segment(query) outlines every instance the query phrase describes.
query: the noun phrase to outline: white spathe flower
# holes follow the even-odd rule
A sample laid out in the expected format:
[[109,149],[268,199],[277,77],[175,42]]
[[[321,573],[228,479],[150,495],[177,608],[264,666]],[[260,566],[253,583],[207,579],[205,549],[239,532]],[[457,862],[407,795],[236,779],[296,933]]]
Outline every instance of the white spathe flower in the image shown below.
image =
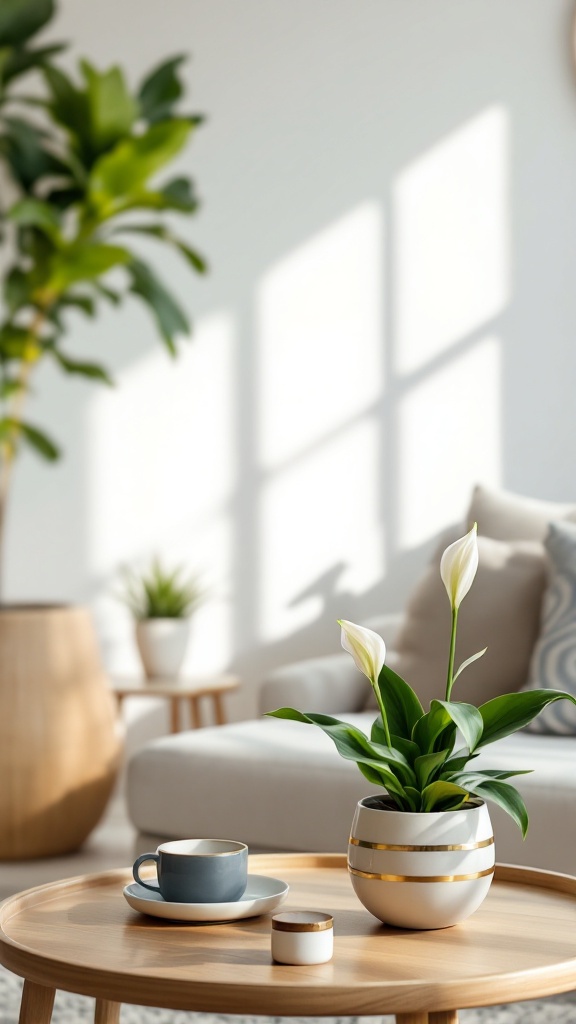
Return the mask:
[[474,523],[473,527],[466,535],[447,547],[442,556],[440,567],[440,573],[447,592],[453,610],[457,610],[461,602],[468,592],[476,575],[478,564],[477,523]]
[[376,632],[346,620],[338,620],[341,627],[341,643],[344,650],[351,654],[357,667],[373,684],[377,683],[382,668],[385,662],[386,652],[386,646],[384,641]]

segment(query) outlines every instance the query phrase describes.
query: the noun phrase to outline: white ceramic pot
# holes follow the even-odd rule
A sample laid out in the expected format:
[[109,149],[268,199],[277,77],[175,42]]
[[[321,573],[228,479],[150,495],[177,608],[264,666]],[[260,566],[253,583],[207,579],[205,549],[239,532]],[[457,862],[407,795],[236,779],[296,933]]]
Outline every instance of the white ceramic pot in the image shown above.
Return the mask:
[[387,798],[375,796],[359,801],[354,816],[348,850],[348,866],[353,887],[362,904],[382,922],[399,927],[418,929],[435,929],[453,925],[471,915],[486,897],[493,877],[495,858],[493,831],[487,807],[481,800],[465,809],[454,811],[415,813],[398,811]]
[[180,671],[185,655],[188,643],[190,630],[190,620],[185,618],[156,618],[136,622],[136,641],[146,676],[150,678],[176,676]]

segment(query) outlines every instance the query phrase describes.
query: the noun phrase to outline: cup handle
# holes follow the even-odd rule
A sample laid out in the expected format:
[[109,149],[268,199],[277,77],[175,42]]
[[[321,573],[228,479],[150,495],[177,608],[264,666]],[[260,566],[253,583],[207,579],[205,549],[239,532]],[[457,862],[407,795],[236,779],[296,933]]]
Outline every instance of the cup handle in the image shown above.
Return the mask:
[[155,861],[158,867],[159,859],[159,855],[156,853],[145,853],[138,857],[133,866],[133,877],[136,882],[154,892],[160,892],[159,884],[151,884],[140,877],[139,872],[140,865],[146,861]]

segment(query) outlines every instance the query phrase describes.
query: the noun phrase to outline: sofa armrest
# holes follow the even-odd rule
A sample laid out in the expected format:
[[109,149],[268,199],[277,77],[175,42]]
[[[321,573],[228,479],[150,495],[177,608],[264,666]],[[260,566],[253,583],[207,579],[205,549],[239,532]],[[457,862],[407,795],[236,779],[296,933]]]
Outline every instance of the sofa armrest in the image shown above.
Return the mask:
[[370,683],[356,668],[350,656],[343,652],[332,655],[308,659],[281,667],[273,671],[264,682],[260,694],[259,706],[262,714],[284,706],[291,706],[305,712],[332,714],[345,711],[352,712],[361,710],[365,704],[370,690]]

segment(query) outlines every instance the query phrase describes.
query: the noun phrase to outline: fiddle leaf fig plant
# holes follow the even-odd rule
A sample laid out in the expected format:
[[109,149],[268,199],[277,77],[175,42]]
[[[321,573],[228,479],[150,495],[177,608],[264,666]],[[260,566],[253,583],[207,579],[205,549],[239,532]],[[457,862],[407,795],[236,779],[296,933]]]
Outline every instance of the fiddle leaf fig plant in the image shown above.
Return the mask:
[[469,533],[448,547],[442,557],[440,571],[450,602],[452,621],[446,685],[444,699],[433,699],[427,712],[410,685],[386,664],[386,648],[383,639],[374,631],[345,620],[340,621],[342,647],[351,654],[357,667],[370,680],[379,710],[369,737],[350,724],[325,715],[300,712],[292,708],[281,708],[268,715],[315,725],[330,737],[342,757],[356,762],[360,771],[370,783],[384,788],[397,809],[408,812],[454,811],[463,808],[473,797],[496,803],[512,817],[525,837],[528,827],[528,813],[520,793],[506,779],[528,773],[524,770],[496,770],[476,769],[472,763],[482,748],[527,726],[548,704],[561,699],[576,701],[571,694],[561,691],[542,689],[505,694],[476,707],[468,702],[452,700],[453,687],[463,670],[485,653],[485,649],[469,657],[455,672],[454,667],[458,615],[461,602],[470,589],[478,567],[477,529],[475,524]]
[[[180,76],[183,55],[172,57],[151,70],[135,88],[129,86],[121,66],[101,70],[86,60],[80,60],[77,74],[71,75],[53,63],[63,44],[35,47],[29,41],[54,16],[54,0],[4,0],[0,7],[0,163],[10,183],[0,207],[0,227],[11,260],[3,282],[3,309],[0,321],[0,531],[1,535],[14,460],[24,443],[48,461],[59,458],[59,444],[24,414],[34,369],[45,359],[66,373],[111,385],[111,375],[101,363],[75,356],[66,343],[70,310],[93,319],[104,302],[118,307],[129,294],[138,298],[152,316],[158,335],[171,355],[176,355],[178,337],[190,334],[187,312],[137,248],[143,237],[175,251],[195,274],[206,272],[205,259],[175,230],[174,219],[192,216],[199,206],[193,183],[186,175],[169,173],[170,165],[183,151],[203,117],[178,110],[184,90]],[[31,97],[20,89],[22,77],[32,69],[41,75],[42,92]]]

